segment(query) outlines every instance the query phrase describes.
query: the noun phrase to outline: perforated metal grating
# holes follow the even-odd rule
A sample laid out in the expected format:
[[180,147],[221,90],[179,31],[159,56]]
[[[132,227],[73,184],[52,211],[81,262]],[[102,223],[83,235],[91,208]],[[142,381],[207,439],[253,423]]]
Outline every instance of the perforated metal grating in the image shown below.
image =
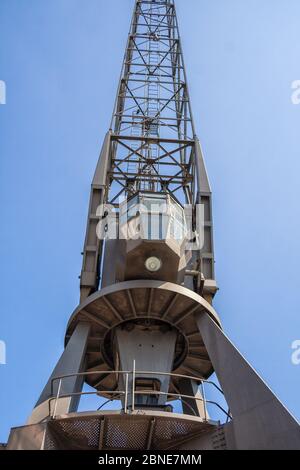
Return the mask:
[[100,420],[95,418],[90,419],[62,420],[49,422],[46,435],[45,444],[45,448],[49,450],[60,449],[99,449]]
[[149,427],[149,419],[142,417],[138,419],[134,416],[130,416],[128,415],[125,420],[123,416],[116,417],[106,420],[106,432],[104,433],[103,448],[106,449],[117,449],[140,450],[145,449],[147,442],[147,438]]
[[45,444],[45,450],[65,450],[70,449],[75,450],[79,449],[90,450],[95,450],[99,449],[108,450],[143,450],[149,448],[152,450],[159,449],[176,448],[176,445],[186,440],[208,432],[212,432],[216,429],[215,425],[199,420],[193,420],[175,417],[158,415],[154,416],[150,414],[146,415],[132,414],[120,415],[106,415],[95,416],[78,416],[53,420],[48,423]]
[[153,438],[153,444],[155,448],[159,448],[162,443],[167,444],[173,444],[174,441],[182,440],[183,438],[204,432],[206,429],[204,422],[199,425],[199,423],[191,421],[177,420],[157,420],[156,425],[156,432]]

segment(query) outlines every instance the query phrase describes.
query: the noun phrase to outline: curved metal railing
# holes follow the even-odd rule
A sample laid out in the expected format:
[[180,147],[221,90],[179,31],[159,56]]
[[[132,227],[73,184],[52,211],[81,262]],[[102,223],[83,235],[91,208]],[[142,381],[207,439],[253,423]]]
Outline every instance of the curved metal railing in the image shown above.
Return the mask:
[[[217,402],[213,400],[207,400],[204,387],[204,384],[212,385],[218,392],[224,395],[220,387],[212,381],[203,379],[199,377],[173,373],[146,371],[136,371],[134,362],[132,371],[109,371],[110,374],[125,375],[125,390],[104,390],[103,393],[112,397],[102,404],[98,410],[102,408],[109,403],[124,397],[124,403],[123,410],[125,414],[135,411],[135,395],[145,395],[166,396],[174,399],[180,400],[197,416],[194,410],[187,400],[191,399],[202,402],[203,406],[204,420],[208,421],[208,416],[207,405],[215,405],[226,417],[227,422],[232,418],[229,410],[227,411]],[[201,389],[201,396],[188,395],[180,393],[176,393],[162,392],[158,390],[136,390],[135,379],[135,375],[144,375],[167,376],[173,378],[180,378],[198,381]],[[54,419],[57,415],[57,408],[59,401],[64,398],[68,398],[95,395],[99,396],[99,391],[65,393],[61,393],[62,385],[64,379],[75,377],[85,377],[89,375],[107,375],[107,371],[99,371],[95,370],[93,371],[61,375],[51,379],[51,397],[49,400],[49,416]],[[54,396],[54,382],[58,382],[57,393]],[[55,402],[53,412],[51,410],[51,405],[53,401]],[[129,388],[129,377],[131,377],[131,388]],[[129,406],[129,396],[131,399],[131,403]]]

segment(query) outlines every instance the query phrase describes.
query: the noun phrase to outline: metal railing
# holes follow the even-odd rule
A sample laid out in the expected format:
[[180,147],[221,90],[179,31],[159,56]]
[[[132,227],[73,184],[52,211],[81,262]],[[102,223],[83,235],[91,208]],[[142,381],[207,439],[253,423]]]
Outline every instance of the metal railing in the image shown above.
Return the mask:
[[[125,390],[104,390],[103,393],[112,397],[102,404],[98,410],[101,409],[110,402],[124,398],[123,412],[126,414],[134,412],[136,407],[135,400],[135,395],[166,396],[176,400],[180,400],[192,411],[195,416],[198,416],[187,400],[193,400],[202,402],[203,406],[203,413],[205,422],[209,420],[207,405],[213,405],[219,409],[226,417],[227,422],[232,419],[229,409],[227,412],[219,403],[213,400],[208,400],[206,396],[204,384],[212,385],[223,397],[223,392],[219,386],[212,381],[193,376],[171,373],[147,371],[137,371],[135,367],[135,360],[131,371],[109,371],[110,374],[122,375],[125,376]],[[136,375],[143,376],[167,376],[171,378],[186,379],[193,380],[198,382],[201,390],[201,396],[189,395],[178,393],[163,392],[158,390],[137,390],[135,381]],[[68,378],[77,377],[85,377],[91,375],[107,375],[107,371],[96,371],[86,372],[62,375],[55,377],[51,380],[51,397],[49,400],[49,416],[54,419],[57,415],[57,409],[59,401],[64,398],[76,398],[84,396],[96,395],[99,396],[101,392],[97,391],[85,392],[61,393],[63,380]],[[54,397],[54,382],[58,381],[58,385],[56,394]],[[51,405],[53,401],[55,402],[53,412],[51,410]],[[130,376],[132,380],[131,387],[129,387],[129,380]],[[129,397],[131,397],[131,404],[129,404]]]

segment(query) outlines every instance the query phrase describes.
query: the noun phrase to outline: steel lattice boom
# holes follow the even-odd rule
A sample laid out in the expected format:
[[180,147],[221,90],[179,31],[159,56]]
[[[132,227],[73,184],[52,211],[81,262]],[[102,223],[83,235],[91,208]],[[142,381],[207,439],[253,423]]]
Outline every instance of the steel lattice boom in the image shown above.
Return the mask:
[[194,129],[177,20],[174,2],[166,1],[137,1],[135,7],[127,45],[113,118],[112,127],[116,144],[113,151],[110,178],[117,183],[110,195],[112,202],[124,191],[134,191],[141,189],[168,191],[182,200],[184,194],[186,203],[193,203],[195,190],[194,181],[195,171],[193,145],[194,139]]

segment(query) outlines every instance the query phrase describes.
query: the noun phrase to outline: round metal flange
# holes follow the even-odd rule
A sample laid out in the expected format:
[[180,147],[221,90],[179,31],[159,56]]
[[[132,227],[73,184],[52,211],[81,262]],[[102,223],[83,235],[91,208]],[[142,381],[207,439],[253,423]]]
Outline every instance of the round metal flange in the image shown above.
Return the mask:
[[[99,291],[90,296],[78,306],[72,315],[68,324],[65,342],[66,344],[78,322],[89,322],[91,326],[86,355],[87,370],[91,372],[95,369],[95,374],[89,375],[86,379],[87,383],[98,390],[101,395],[105,395],[105,390],[112,390],[116,388],[118,378],[111,371],[116,369],[113,360],[113,338],[116,327],[131,323],[147,322],[163,327],[171,327],[176,329],[178,333],[173,368],[173,372],[195,376],[206,379],[213,373],[213,368],[195,320],[195,314],[205,312],[220,326],[219,317],[211,305],[199,295],[188,289],[179,285],[162,281],[142,280],[135,280],[115,284]],[[175,378],[171,383],[170,394],[177,389]]]

